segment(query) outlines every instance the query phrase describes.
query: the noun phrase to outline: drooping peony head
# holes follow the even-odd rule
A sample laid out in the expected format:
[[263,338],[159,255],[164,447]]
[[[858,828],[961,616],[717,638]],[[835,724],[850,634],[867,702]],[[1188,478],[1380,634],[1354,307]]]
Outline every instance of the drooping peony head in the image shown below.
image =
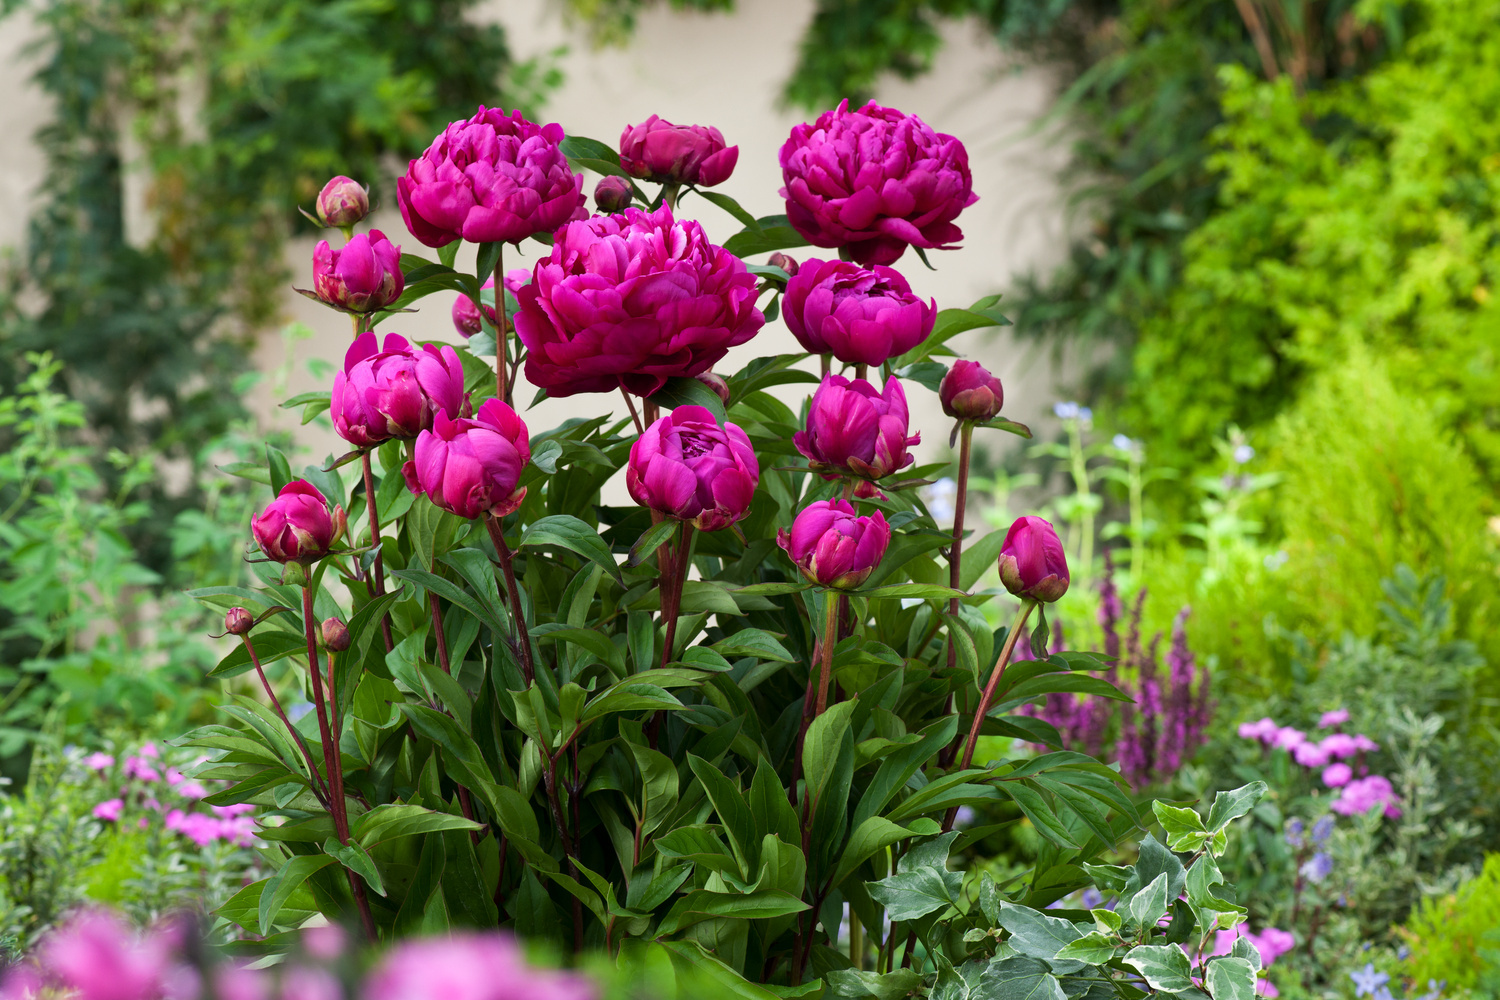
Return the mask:
[[[460,293],[451,308],[451,317],[456,331],[466,337],[470,337],[482,330],[479,310],[467,294]],[[520,287],[530,281],[531,273],[529,269],[517,268],[506,272],[504,279],[505,288],[514,296]],[[499,318],[496,306],[492,303],[483,306],[484,318],[488,320],[492,327],[498,327]],[[482,284],[482,289],[492,291],[494,287],[494,278],[490,277]]]
[[915,460],[907,449],[920,443],[920,434],[908,435],[909,416],[905,392],[896,377],[887,378],[882,392],[877,392],[869,382],[831,374],[825,377],[811,400],[806,428],[793,436],[793,445],[808,459],[810,469],[824,473],[846,475],[869,480],[882,479]]
[[393,947],[371,972],[360,995],[370,1000],[594,1000],[598,992],[590,981],[576,974],[529,967],[518,945],[509,936],[498,933],[459,932],[449,935],[424,939],[409,939]]
[[631,448],[626,477],[627,488],[637,503],[673,519],[688,521],[703,532],[724,529],[746,515],[759,478],[758,462],[746,432],[731,422],[720,426],[709,409],[682,405],[652,424]]
[[624,128],[620,140],[621,167],[634,176],[664,183],[669,182],[713,186],[729,178],[737,162],[738,146],[727,146],[718,128],[694,125],[675,125],[653,114],[646,122]]
[[398,204],[411,234],[428,247],[440,247],[460,238],[472,242],[518,242],[537,233],[552,232],[583,209],[582,175],[573,173],[559,145],[566,136],[559,124],[537,125],[525,119],[518,110],[506,115],[500,110],[481,107],[472,119],[451,123],[397,181]]
[[1004,396],[1002,382],[976,361],[958,360],[942,378],[939,388],[939,398],[945,414],[961,420],[988,421],[998,415],[1003,407]]
[[262,512],[252,517],[252,533],[262,552],[270,559],[280,562],[311,562],[326,555],[337,538],[342,535],[346,525],[346,514],[341,506],[335,507],[331,513],[326,499],[315,486],[299,478],[288,483]]
[[400,247],[389,242],[380,230],[372,230],[367,234],[356,234],[340,249],[334,250],[327,240],[320,241],[315,250],[313,264],[313,280],[315,296],[328,305],[345,312],[364,313],[377,311],[395,302],[404,291],[404,279],[400,265]]
[[843,500],[813,502],[796,515],[790,532],[779,530],[777,540],[807,580],[818,585],[842,589],[852,589],[863,583],[880,563],[891,540],[891,530],[880,510],[869,516],[857,516],[851,504]]
[[918,346],[932,331],[937,311],[935,299],[927,303],[913,294],[905,278],[892,268],[877,265],[869,270],[847,261],[810,259],[802,263],[787,284],[782,307],[786,324],[806,351],[817,354],[831,353],[844,363],[877,366]]
[[1040,517],[1024,516],[1013,523],[1004,540],[999,558],[999,572],[1002,583],[1012,595],[1049,603],[1058,600],[1068,589],[1070,578],[1063,546],[1052,525]]
[[926,249],[950,249],[962,239],[962,232],[952,221],[975,200],[964,144],[952,136],[937,133],[918,118],[872,102],[852,112],[845,101],[812,123],[795,126],[780,153],[788,220],[797,231],[817,247],[846,248],[854,260],[863,264],[891,264],[911,245]]
[[376,333],[366,331],[355,340],[346,354],[344,369],[335,374],[329,410],[337,433],[355,447],[364,448],[392,438],[413,438],[432,425],[434,415],[440,412],[452,419],[467,415],[469,408],[461,362],[452,347],[427,344],[418,352],[401,336],[387,333],[382,350],[378,351]]
[[526,425],[511,407],[494,398],[487,400],[473,418],[450,419],[440,412],[434,418],[432,429],[423,431],[416,440],[414,459],[404,464],[403,472],[409,488],[416,494],[426,494],[437,506],[471,520],[487,512],[502,517],[518,509],[527,491],[518,483],[531,456]]
[[738,257],[710,243],[697,221],[676,221],[665,205],[652,214],[633,207],[623,213],[571,223],[558,232],[551,254],[537,263],[531,283],[520,290],[516,330],[527,350],[526,378],[555,397],[582,392],[607,392],[619,388],[644,397],[658,390],[670,377],[692,377],[709,370],[731,348],[750,340],[765,322],[755,303],[756,280]]

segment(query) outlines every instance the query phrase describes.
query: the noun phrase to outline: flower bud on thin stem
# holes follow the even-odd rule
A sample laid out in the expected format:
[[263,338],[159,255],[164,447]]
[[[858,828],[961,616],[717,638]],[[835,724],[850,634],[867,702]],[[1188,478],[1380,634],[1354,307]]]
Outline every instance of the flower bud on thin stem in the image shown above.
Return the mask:
[[240,636],[248,635],[254,624],[254,616],[244,607],[233,607],[225,615],[225,628],[228,633]]
[[245,648],[265,692],[274,710],[301,751],[308,767],[310,786],[313,793],[323,805],[331,810],[328,788],[317,768],[309,749],[299,730],[294,726],[286,714],[264,672],[250,636],[248,632],[240,634]]

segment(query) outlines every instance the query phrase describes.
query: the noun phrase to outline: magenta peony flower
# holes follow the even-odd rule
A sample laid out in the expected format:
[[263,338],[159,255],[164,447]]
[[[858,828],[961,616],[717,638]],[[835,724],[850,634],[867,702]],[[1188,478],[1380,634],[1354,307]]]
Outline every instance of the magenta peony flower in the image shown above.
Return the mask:
[[319,300],[339,310],[354,313],[366,313],[380,310],[399,299],[404,289],[404,280],[400,264],[400,247],[389,242],[381,231],[373,230],[368,234],[356,234],[339,250],[333,250],[327,240],[320,241],[315,250],[313,262],[314,293]]
[[631,175],[663,183],[679,183],[712,186],[719,184],[730,176],[737,162],[738,146],[726,146],[722,133],[717,128],[694,125],[677,126],[654,115],[639,125],[627,126],[620,136],[621,165]]
[[527,349],[526,378],[555,397],[582,392],[607,392],[619,388],[646,397],[672,377],[692,377],[711,368],[730,348],[750,340],[765,322],[755,303],[756,280],[737,257],[710,243],[697,221],[675,221],[666,205],[652,214],[632,207],[619,215],[593,217],[560,230],[550,256],[537,262],[531,283],[518,292],[517,332]]
[[469,415],[462,365],[453,347],[428,344],[416,352],[402,336],[387,333],[382,350],[377,353],[377,335],[367,331],[356,338],[347,352],[343,370],[335,374],[330,410],[336,432],[353,446],[364,448],[392,438],[413,438],[432,425],[434,414],[441,412],[451,419]]
[[898,379],[893,377],[886,380],[883,391],[879,393],[864,379],[847,380],[841,376],[830,374],[824,378],[811,401],[806,428],[793,436],[793,444],[809,461],[809,467],[818,472],[842,474],[870,480],[883,478],[915,461],[906,449],[920,443],[920,434],[908,436],[909,417],[905,393]]
[[439,938],[409,939],[396,945],[370,974],[361,995],[366,1000],[594,1000],[598,992],[588,980],[576,974],[527,967],[518,944],[504,934],[468,932]]
[[744,517],[759,479],[758,463],[747,434],[732,422],[719,426],[710,410],[696,406],[680,406],[651,425],[632,447],[625,477],[628,490],[637,503],[673,519],[688,521],[704,532],[722,529]]
[[831,353],[844,363],[877,366],[918,346],[932,331],[937,312],[936,301],[925,302],[912,293],[906,280],[894,269],[878,265],[868,270],[847,261],[810,259],[801,264],[787,284],[782,310],[787,325],[806,351],[817,354]]
[[346,527],[346,517],[342,506],[335,507],[330,515],[326,500],[318,489],[304,480],[298,479],[287,484],[265,510],[252,518],[252,533],[262,552],[270,559],[281,562],[310,562],[325,556]]
[[944,413],[957,419],[984,422],[997,417],[1003,407],[1004,395],[1001,381],[978,363],[966,360],[957,360],[943,378],[939,387],[939,396]]
[[316,199],[315,210],[318,217],[326,226],[341,228],[351,227],[363,219],[370,211],[368,189],[347,176],[339,175],[327,182]]
[[1011,526],[1003,542],[998,564],[1001,581],[1012,595],[1044,602],[1054,602],[1065,594],[1071,581],[1063,547],[1052,525],[1041,517],[1027,516],[1017,519]]
[[962,232],[952,221],[975,201],[966,152],[959,139],[935,132],[918,118],[872,102],[853,112],[846,101],[820,116],[815,123],[795,126],[780,153],[787,213],[791,225],[815,246],[845,249],[860,264],[892,264],[908,247],[949,249],[962,239]]
[[414,459],[404,464],[403,473],[412,492],[427,495],[437,506],[471,520],[487,512],[503,517],[519,507],[527,490],[518,483],[531,455],[526,425],[512,408],[497,399],[488,399],[473,418],[451,419],[440,413],[435,416],[433,429],[423,431],[416,441]]
[[440,247],[460,238],[473,242],[518,242],[535,234],[552,232],[583,209],[582,174],[573,174],[559,145],[566,136],[559,124],[537,125],[526,120],[518,110],[506,115],[500,110],[481,107],[472,119],[452,122],[397,181],[398,205],[408,228],[419,241],[430,247]]
[[841,589],[851,589],[859,586],[871,575],[883,557],[891,539],[891,530],[882,513],[877,510],[872,516],[857,516],[851,504],[843,500],[813,502],[796,515],[790,532],[778,531],[778,544],[789,556],[806,579],[818,585]]
[[[470,337],[482,330],[480,314],[473,301],[468,295],[461,294],[455,301],[450,315],[456,330],[465,337]],[[504,282],[505,287],[513,295],[530,280],[531,272],[523,267],[506,271]],[[498,327],[498,313],[494,304],[483,306],[485,320],[489,321],[492,327]],[[482,289],[490,290],[494,289],[494,280],[492,276],[483,284]]]

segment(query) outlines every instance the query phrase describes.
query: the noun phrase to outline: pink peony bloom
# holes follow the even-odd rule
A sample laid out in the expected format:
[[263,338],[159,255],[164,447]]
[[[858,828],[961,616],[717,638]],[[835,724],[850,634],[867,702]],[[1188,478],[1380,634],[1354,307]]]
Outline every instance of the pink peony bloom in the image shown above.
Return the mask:
[[378,311],[397,302],[404,290],[404,278],[400,263],[400,247],[391,243],[379,229],[366,234],[356,234],[340,249],[334,250],[326,239],[316,245],[313,261],[313,291],[316,298],[335,309],[350,313],[366,313]]
[[745,517],[759,479],[759,466],[747,434],[729,421],[720,426],[709,409],[691,405],[678,407],[652,424],[631,448],[626,475],[627,490],[636,502],[670,518],[689,522],[702,531],[717,531]]
[[884,478],[912,463],[915,458],[907,449],[920,443],[920,434],[909,434],[909,410],[906,395],[898,378],[890,376],[879,393],[864,379],[849,380],[831,373],[823,378],[810,403],[805,429],[795,432],[792,442],[814,471],[873,480]]
[[343,369],[335,373],[329,410],[337,433],[355,447],[364,448],[392,438],[411,439],[432,426],[435,415],[441,412],[451,419],[469,415],[462,364],[452,347],[427,344],[417,351],[400,335],[387,334],[381,346],[373,332],[365,332],[356,338],[346,353]]
[[654,115],[639,125],[627,126],[620,136],[621,167],[633,176],[657,182],[715,186],[728,178],[737,164],[738,146],[727,146],[722,134],[717,128],[695,125],[675,125]]
[[871,575],[882,559],[891,539],[891,531],[882,513],[877,510],[872,516],[857,516],[851,504],[842,500],[813,502],[796,514],[790,533],[784,529],[778,532],[777,541],[806,579],[815,584],[842,589],[856,588]]
[[327,501],[318,489],[305,480],[297,479],[288,483],[262,512],[252,517],[252,532],[262,552],[270,559],[280,562],[309,562],[325,556],[346,527],[346,517],[342,507],[337,505],[330,514]]
[[710,242],[698,222],[676,220],[666,205],[652,213],[629,207],[619,215],[597,216],[568,225],[558,232],[550,255],[536,263],[532,282],[519,290],[516,332],[528,350],[525,377],[554,398],[584,392],[611,392],[619,388],[643,397],[653,394],[672,377],[692,377],[707,371],[732,348],[752,339],[765,321],[755,304],[757,279],[736,256]]
[[170,970],[169,950],[162,937],[154,935],[142,939],[119,919],[100,911],[82,911],[47,937],[39,951],[40,964],[46,978],[65,991],[74,991],[80,1000],[155,1000],[162,995],[163,983]]
[[925,301],[913,294],[905,278],[892,268],[877,265],[868,270],[848,261],[810,259],[803,262],[787,283],[782,310],[783,320],[805,350],[817,354],[830,353],[844,363],[878,366],[918,346],[932,331],[937,313],[935,300]]
[[412,493],[427,495],[435,505],[471,520],[488,512],[501,518],[520,507],[527,490],[518,484],[531,457],[527,427],[513,409],[496,398],[488,399],[473,418],[451,420],[443,413],[436,414],[432,429],[423,431],[416,441],[413,459],[404,464],[402,472]]

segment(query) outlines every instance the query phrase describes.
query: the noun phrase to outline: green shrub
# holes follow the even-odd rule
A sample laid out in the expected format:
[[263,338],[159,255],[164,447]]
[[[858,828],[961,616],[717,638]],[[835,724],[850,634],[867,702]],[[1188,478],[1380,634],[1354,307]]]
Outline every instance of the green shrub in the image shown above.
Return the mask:
[[1428,405],[1397,387],[1384,363],[1357,349],[1347,359],[1316,379],[1294,408],[1277,424],[1273,461],[1285,475],[1275,506],[1288,559],[1285,577],[1295,602],[1324,635],[1333,637],[1346,630],[1368,635],[1380,624],[1381,580],[1400,562],[1411,566],[1420,574],[1440,574],[1448,580],[1459,635],[1486,641],[1493,655],[1495,638],[1484,634],[1484,625],[1496,612],[1496,581],[1491,538],[1482,512],[1488,496],[1472,463]]
[[1500,929],[1500,854],[1487,855],[1482,872],[1451,894],[1424,900],[1416,909],[1399,933],[1408,941],[1411,953],[1406,962],[1406,973],[1419,985],[1435,980],[1446,983],[1449,995],[1477,986],[1486,963],[1481,952],[1489,933]]

